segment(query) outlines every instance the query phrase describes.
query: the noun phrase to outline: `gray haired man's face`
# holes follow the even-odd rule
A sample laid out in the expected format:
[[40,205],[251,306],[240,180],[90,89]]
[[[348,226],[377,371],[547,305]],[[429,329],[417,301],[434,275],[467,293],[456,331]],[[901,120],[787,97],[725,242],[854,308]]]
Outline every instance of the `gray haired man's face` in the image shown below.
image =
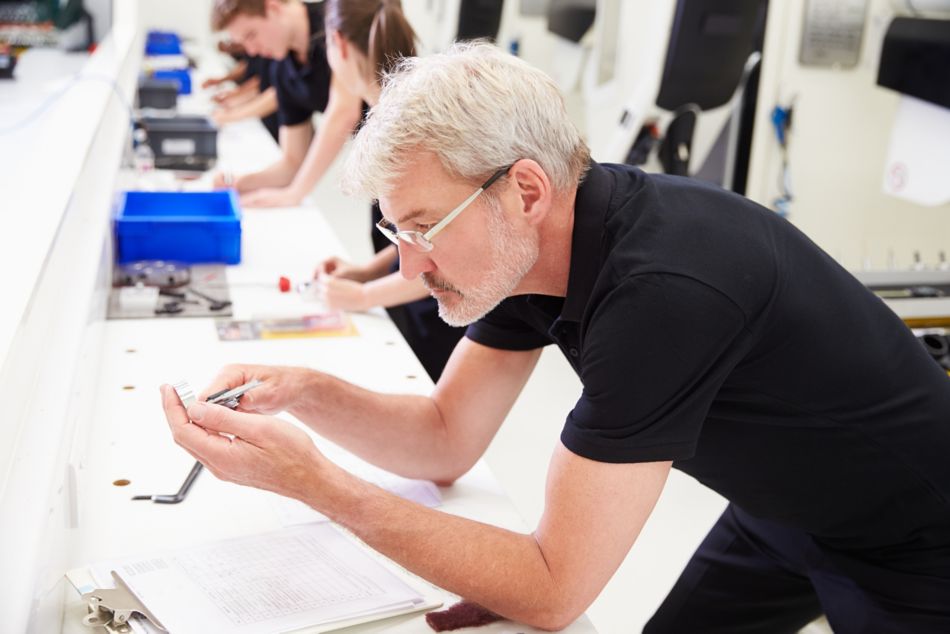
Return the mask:
[[[400,268],[403,276],[409,279],[420,277],[438,303],[440,316],[450,325],[463,326],[479,319],[512,293],[537,260],[539,247],[535,234],[521,234],[509,219],[499,198],[482,196],[435,238],[433,251],[422,253],[407,247],[400,247]],[[433,155],[422,154],[416,156],[390,195],[379,199],[383,214],[400,229],[426,231],[437,223],[452,209],[472,193],[472,184],[451,178]]]

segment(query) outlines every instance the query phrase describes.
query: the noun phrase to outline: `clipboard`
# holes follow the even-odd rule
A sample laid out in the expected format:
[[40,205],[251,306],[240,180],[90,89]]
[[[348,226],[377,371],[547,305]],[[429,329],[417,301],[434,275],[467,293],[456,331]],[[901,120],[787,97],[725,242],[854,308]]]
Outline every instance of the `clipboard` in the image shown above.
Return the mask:
[[[114,588],[102,587],[90,566],[66,571],[65,577],[80,596],[80,600],[71,602],[75,607],[63,617],[81,620],[91,633],[107,632],[111,634],[132,634],[137,631],[149,634],[178,634],[173,630],[169,632],[161,621],[162,613],[155,614],[122,577],[122,573],[110,569]],[[360,544],[347,530],[336,527],[339,534],[362,550],[364,554],[375,560],[390,573],[409,586],[418,594],[419,600],[409,605],[400,605],[392,609],[384,609],[352,617],[345,617],[299,628],[285,629],[276,628],[272,630],[274,634],[319,634],[399,616],[421,613],[442,606],[452,595],[413,575],[384,557]],[[99,577],[103,576],[99,567]]]

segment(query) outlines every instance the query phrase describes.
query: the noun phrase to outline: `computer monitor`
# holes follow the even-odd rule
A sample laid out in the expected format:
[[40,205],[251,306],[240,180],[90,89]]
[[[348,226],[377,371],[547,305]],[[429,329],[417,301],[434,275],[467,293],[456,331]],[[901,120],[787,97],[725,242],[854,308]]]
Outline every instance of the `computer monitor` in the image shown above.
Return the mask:
[[667,54],[656,104],[663,109],[673,111],[687,104],[693,104],[703,110],[709,110],[728,103],[740,82],[745,65],[763,31],[768,0],[678,0],[673,20]]

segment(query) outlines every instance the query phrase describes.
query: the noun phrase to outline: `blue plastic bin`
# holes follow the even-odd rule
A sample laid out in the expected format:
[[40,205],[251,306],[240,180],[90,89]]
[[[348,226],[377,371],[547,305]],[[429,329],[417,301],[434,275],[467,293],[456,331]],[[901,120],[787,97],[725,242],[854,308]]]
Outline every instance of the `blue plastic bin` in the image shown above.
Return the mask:
[[193,263],[214,263],[237,264],[241,261],[241,213],[236,194],[233,190],[208,192],[147,192],[131,191],[120,194],[114,222],[115,226],[117,261],[121,263],[152,259],[171,260]]
[[178,94],[183,95],[191,94],[192,90],[192,86],[190,74],[187,69],[176,69],[174,70],[157,70],[153,72],[153,78],[160,80],[166,80],[178,82]]
[[145,55],[178,55],[182,54],[181,41],[177,33],[153,30],[148,32],[146,38]]

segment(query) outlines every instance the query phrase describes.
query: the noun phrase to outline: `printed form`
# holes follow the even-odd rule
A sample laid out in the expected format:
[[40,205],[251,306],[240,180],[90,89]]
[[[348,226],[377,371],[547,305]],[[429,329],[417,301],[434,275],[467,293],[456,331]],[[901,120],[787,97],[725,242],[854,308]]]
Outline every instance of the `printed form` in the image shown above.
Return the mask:
[[[425,598],[329,524],[310,524],[247,537],[231,539],[157,555],[132,558],[97,565],[92,568],[93,577],[100,584],[110,584],[110,570],[116,570],[130,588],[172,634],[203,634],[228,631],[237,634],[270,634],[293,631],[312,626],[374,615],[385,616],[424,608]],[[142,632],[158,631],[135,623]]]

